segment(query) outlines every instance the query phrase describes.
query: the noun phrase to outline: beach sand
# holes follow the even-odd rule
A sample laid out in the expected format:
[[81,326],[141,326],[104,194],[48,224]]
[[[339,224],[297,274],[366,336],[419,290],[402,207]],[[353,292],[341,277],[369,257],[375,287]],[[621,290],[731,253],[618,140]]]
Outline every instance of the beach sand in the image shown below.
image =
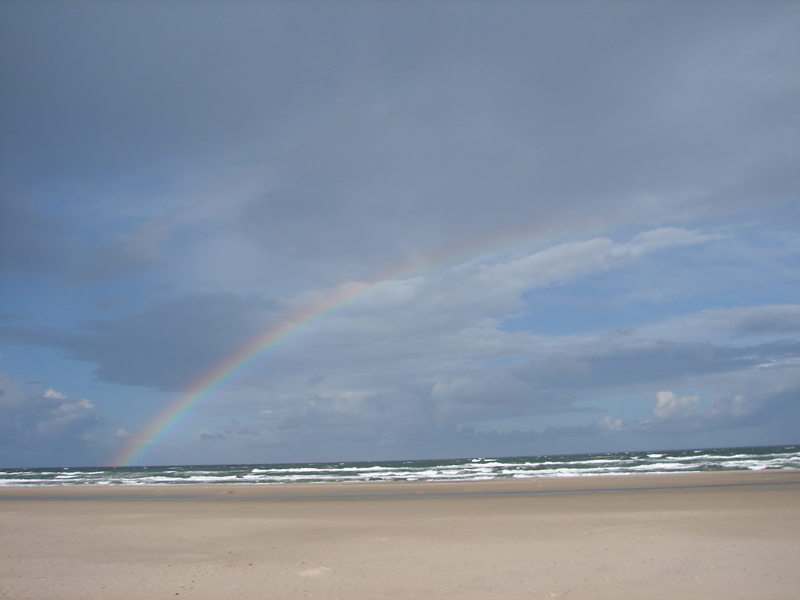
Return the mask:
[[323,485],[3,488],[0,492],[0,597],[16,599],[122,599],[335,598],[351,600],[387,598],[438,598],[701,599],[796,599],[800,594],[800,470],[786,470],[474,482],[334,484]]

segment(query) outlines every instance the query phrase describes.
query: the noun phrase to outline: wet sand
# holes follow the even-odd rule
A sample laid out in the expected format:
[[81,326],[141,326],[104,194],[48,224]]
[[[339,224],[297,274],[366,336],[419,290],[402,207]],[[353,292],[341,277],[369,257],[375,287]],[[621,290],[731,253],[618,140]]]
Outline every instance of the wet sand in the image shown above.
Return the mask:
[[783,470],[457,483],[396,483],[257,486],[65,487],[0,489],[0,597],[18,599],[121,599],[334,598],[353,600],[384,598],[444,598],[695,599],[726,598],[795,599],[800,581],[800,470]]

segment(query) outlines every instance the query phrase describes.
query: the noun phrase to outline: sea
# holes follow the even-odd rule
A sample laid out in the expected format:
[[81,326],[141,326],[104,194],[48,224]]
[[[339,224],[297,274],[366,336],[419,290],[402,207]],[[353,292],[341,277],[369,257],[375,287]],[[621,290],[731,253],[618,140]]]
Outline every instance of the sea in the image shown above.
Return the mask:
[[401,481],[470,481],[520,478],[575,477],[717,471],[781,469],[800,468],[800,445],[637,452],[628,452],[496,458],[354,462],[330,462],[283,464],[235,464],[221,465],[0,469],[0,486],[74,486],[97,485],[126,486],[159,485],[228,484],[276,485],[291,483],[316,483]]

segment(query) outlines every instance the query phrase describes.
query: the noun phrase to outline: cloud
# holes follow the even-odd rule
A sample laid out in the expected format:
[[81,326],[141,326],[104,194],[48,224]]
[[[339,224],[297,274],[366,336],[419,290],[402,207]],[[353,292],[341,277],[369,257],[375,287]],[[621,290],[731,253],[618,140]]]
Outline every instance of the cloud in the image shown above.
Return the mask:
[[508,287],[516,284],[526,291],[548,285],[564,283],[589,274],[605,271],[629,261],[642,258],[648,254],[668,249],[699,244],[721,238],[717,235],[710,235],[678,228],[661,228],[638,234],[627,244],[618,244],[607,238],[596,238],[582,242],[573,242],[558,245],[503,264],[493,264],[482,267],[492,280],[480,282]]
[[128,314],[116,320],[102,319],[87,322],[82,332],[71,334],[61,334],[52,338],[50,344],[66,349],[76,359],[98,364],[96,374],[100,381],[156,388],[172,391],[184,388],[249,341],[274,318],[274,304],[257,298],[241,298],[227,294],[203,296],[189,296],[176,300],[159,302],[143,311]]
[[624,421],[621,419],[612,420],[611,417],[607,416],[599,422],[599,425],[606,428],[610,431],[622,431],[624,426]]
[[[675,439],[681,436],[694,436],[711,435],[717,432],[742,430],[757,431],[766,439],[775,438],[791,443],[800,421],[800,372],[797,368],[798,362],[797,357],[787,364],[742,371],[725,380],[695,379],[693,384],[703,388],[706,394],[713,395],[710,403],[703,403],[700,394],[681,396],[671,391],[661,391],[656,394],[656,403],[653,409],[654,420],[625,422],[622,431],[629,435],[664,436]],[[731,389],[742,393],[731,393]]]
[[[76,5],[36,15],[20,6],[4,9],[8,27],[3,114],[15,152],[7,152],[9,186],[37,196],[24,200],[46,219],[57,219],[50,196],[67,197],[70,217],[94,229],[113,213],[158,221],[165,209],[185,210],[179,255],[200,255],[210,239],[256,279],[265,254],[330,284],[364,276],[407,259],[510,235],[578,234],[635,223],[675,222],[729,212],[735,195],[737,210],[794,200],[794,143],[785,126],[792,113],[794,52],[792,23],[797,11],[787,6],[707,6],[700,15],[684,7],[584,7],[578,14],[537,4],[490,11],[467,6],[338,5],[324,8],[208,4],[189,7],[124,6],[95,11]],[[139,223],[107,236],[74,277],[78,282],[91,282],[158,263],[159,244],[136,238]],[[42,269],[57,252],[40,250],[14,253]],[[215,221],[203,224],[203,197],[216,199]],[[746,193],[757,181],[771,181],[769,193]],[[32,247],[32,236],[24,234],[24,248]],[[230,265],[218,264],[221,280]],[[54,235],[38,238],[45,248]]]
[[700,399],[698,395],[677,397],[674,392],[668,391],[663,391],[657,393],[657,404],[653,411],[654,415],[658,418],[663,419],[667,419],[677,417],[686,417],[691,415],[696,411],[696,407],[699,403]]
[[95,319],[84,323],[82,329],[76,332],[60,331],[54,329],[40,330],[11,326],[0,330],[6,340],[18,343],[39,345],[63,349],[74,359],[97,364],[96,376],[99,381],[155,388],[171,391],[183,389],[220,361],[228,357],[274,321],[277,304],[257,298],[241,298],[228,293],[200,296],[189,296],[155,303],[143,311],[125,313],[117,319]]
[[8,374],[0,374],[0,445],[3,450],[3,464],[20,467],[33,464],[44,465],[58,465],[64,463],[64,452],[70,455],[72,464],[97,464],[98,457],[108,450],[107,444],[96,444],[101,438],[95,439],[95,430],[107,423],[89,399],[71,399],[62,393],[49,388],[42,394],[32,393]]
[[754,411],[759,406],[741,395],[733,395],[735,396],[715,399],[708,411],[709,415],[716,418],[740,418],[746,416]]
[[219,433],[214,434],[214,433],[205,430],[201,430],[196,433],[197,438],[203,441],[224,440],[225,436]]
[[[758,414],[725,397],[761,398],[781,390],[753,392],[751,382],[767,367],[783,374],[800,355],[796,338],[798,307],[792,305],[704,310],[666,320],[581,335],[549,336],[526,331],[511,332],[500,329],[502,315],[525,305],[522,296],[531,289],[561,285],[675,248],[709,243],[717,237],[679,228],[663,228],[639,234],[624,244],[601,238],[538,249],[514,250],[457,263],[447,268],[403,278],[318,322],[296,339],[285,343],[215,398],[213,410],[220,415],[240,415],[250,424],[224,433],[229,442],[246,437],[252,444],[304,439],[334,444],[405,444],[436,431],[450,439],[461,426],[482,421],[592,411],[584,404],[620,394],[650,396],[670,386],[702,388],[715,399],[714,410],[700,410],[695,398],[665,393],[655,412],[659,419],[637,429],[633,421],[610,417],[578,437],[629,435],[633,431],[677,431],[694,418],[689,430],[742,427]],[[154,304],[145,310],[85,323],[82,332],[29,331],[7,328],[21,342],[49,345],[67,350],[73,358],[96,363],[98,379],[112,383],[156,387],[167,391],[183,389],[233,352],[307,302],[325,297],[325,291],[279,302],[226,294],[188,296]],[[555,429],[542,439],[570,439],[569,429]],[[363,283],[351,282],[353,293],[367,289]],[[198,439],[217,434],[209,426]]]
[[[398,341],[387,350],[418,354],[423,339],[430,339],[430,353],[445,342],[444,351],[452,352],[452,340],[471,341],[463,349],[488,358],[510,337],[499,333],[490,318],[522,306],[522,294],[534,288],[561,283],[638,258],[657,248],[705,242],[710,237],[693,232],[671,229],[665,234],[653,232],[660,240],[657,245],[641,243],[641,237],[626,244],[616,244],[604,238],[566,244],[520,256],[498,256],[487,261],[467,262],[442,271],[398,281],[384,294],[365,300],[363,317],[356,313],[332,318],[322,329],[321,348],[330,343],[343,348],[337,355],[343,358],[369,340],[390,335]],[[49,345],[68,350],[72,358],[96,363],[98,380],[172,390],[182,389],[288,313],[287,308],[302,305],[308,295],[278,303],[254,297],[244,298],[231,294],[207,294],[159,302],[142,311],[125,314],[116,319],[97,319],[86,322],[80,332],[31,331],[6,327],[6,335],[21,342]],[[368,286],[357,281],[330,291],[351,287],[355,294]],[[320,356],[323,364],[330,359]]]
[[0,271],[11,273],[40,273],[54,276],[71,285],[95,284],[137,275],[161,261],[164,246],[173,228],[171,220],[158,218],[133,226],[132,232],[107,235],[96,241],[81,233],[77,218],[72,217],[52,216],[35,207],[35,202],[22,202],[7,197],[0,199],[0,258]]
[[21,272],[54,274],[69,267],[72,258],[81,254],[84,250],[84,241],[74,235],[70,235],[64,231],[72,223],[70,218],[51,216],[31,207],[32,202],[14,201],[7,197],[0,197],[0,270],[7,273]]
[[[188,443],[212,452],[284,446],[298,452],[345,447],[463,452],[691,434],[792,424],[800,309],[796,304],[797,137],[788,124],[796,113],[797,7],[789,3],[65,3],[44,12],[27,3],[4,3],[0,129],[0,267],[11,317],[0,330],[16,360],[34,363],[43,352],[15,345],[54,348],[60,355],[53,365],[26,364],[25,373],[93,364],[95,380],[154,391],[179,392],[261,333],[317,300],[353,292],[358,301],[343,305],[290,337],[213,397]],[[50,406],[52,433],[98,411],[64,397],[37,398],[31,405]],[[527,432],[469,430],[474,424],[520,420]],[[669,418],[649,418],[653,398],[659,392],[674,390],[675,401],[660,408]],[[131,432],[143,406],[115,406]],[[604,410],[604,403],[636,398],[624,415]],[[680,406],[681,397],[699,395],[700,403]]]
[[76,429],[81,431],[97,423],[95,408],[89,399],[70,400],[63,393],[50,389],[38,396],[27,393],[22,386],[7,374],[2,374],[0,381],[2,389],[0,406],[6,414],[4,421],[8,434],[15,430],[22,434],[39,434],[50,437],[73,433]]
[[701,343],[674,342],[667,340],[652,340],[644,336],[627,339],[622,335],[615,340],[612,331],[609,340],[603,344],[601,340],[586,338],[586,346],[581,348],[579,340],[575,340],[558,354],[515,367],[514,371],[524,379],[534,381],[551,389],[614,389],[620,386],[641,386],[753,369],[772,361],[800,356],[800,345],[796,342],[739,347]]
[[[394,358],[388,371],[382,358],[372,360],[368,353],[351,357],[361,368],[341,370],[332,366],[325,379],[308,392],[294,385],[290,372],[280,379],[271,374],[272,390],[255,392],[252,401],[244,390],[218,397],[219,409],[247,414],[248,406],[270,409],[257,424],[258,436],[250,437],[253,447],[294,448],[307,439],[307,451],[314,447],[334,447],[357,455],[357,448],[384,448],[383,452],[417,456],[429,439],[437,439],[439,455],[465,451],[495,453],[563,452],[596,449],[672,447],[684,435],[688,445],[719,443],[729,446],[741,431],[760,439],[791,440],[790,423],[800,423],[799,411],[790,408],[800,392],[796,363],[800,355],[796,344],[738,348],[665,343],[665,349],[651,354],[613,347],[622,340],[610,335],[610,346],[590,339],[551,339],[547,343],[560,346],[560,353],[541,358],[541,369],[534,378],[514,364],[482,366],[473,362],[432,362],[429,356]],[[656,419],[640,421],[608,415],[588,425],[538,427],[530,418],[569,414],[602,415],[603,398],[623,395],[640,397],[643,404],[662,388],[655,407]],[[511,429],[515,419],[521,419],[517,435],[505,430],[492,437],[457,433],[472,424],[506,418]],[[707,404],[700,403],[700,394],[682,395],[663,390],[663,384],[674,384],[701,389]],[[605,362],[593,363],[595,351]],[[698,355],[706,361],[697,367]]]
[[537,391],[525,382],[515,377],[506,370],[494,368],[485,368],[465,376],[455,377],[442,376],[435,381],[430,392],[430,398],[435,405],[436,420],[459,423],[477,418],[490,418],[494,416],[508,416],[512,412],[529,413],[546,405],[542,400],[537,401]]
[[77,259],[69,277],[70,282],[76,284],[94,284],[123,277],[137,275],[146,269],[155,266],[163,257],[164,246],[173,229],[173,225],[168,219],[158,218],[139,225],[130,233],[109,236],[90,250],[83,259]]
[[800,329],[800,305],[764,305],[750,307],[710,308],[680,317],[646,324],[641,330],[640,335],[656,338],[668,338],[678,340],[703,338],[709,340],[727,339],[741,343],[747,340],[765,340],[794,339]]

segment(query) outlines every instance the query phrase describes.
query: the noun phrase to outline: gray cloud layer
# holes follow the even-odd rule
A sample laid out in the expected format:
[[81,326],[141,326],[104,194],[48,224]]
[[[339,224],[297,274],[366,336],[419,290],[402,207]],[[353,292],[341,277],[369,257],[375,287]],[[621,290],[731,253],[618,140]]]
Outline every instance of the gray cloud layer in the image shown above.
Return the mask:
[[[213,181],[234,174],[254,180],[246,191],[226,189],[209,201],[228,206],[226,238],[251,240],[267,252],[322,275],[333,267],[344,276],[364,276],[369,270],[419,254],[504,234],[573,232],[640,221],[688,219],[788,201],[797,189],[795,138],[790,127],[798,95],[793,79],[797,6],[779,3],[632,4],[505,4],[488,11],[479,5],[243,4],[100,5],[77,3],[34,13],[9,4],[4,41],[5,201],[12,204],[7,227],[12,233],[32,195],[68,195],[94,221],[122,194],[132,198],[167,185],[185,187],[175,176],[185,168],[206,170]],[[77,262],[69,245],[84,242],[101,254],[82,280],[125,274],[161,258],[153,234],[140,233],[136,243],[111,237],[99,246],[76,230],[74,239],[58,242],[63,262]],[[35,235],[45,241],[43,250],[11,249],[3,253],[29,264],[55,243],[47,219],[28,210],[27,233],[14,247]],[[191,186],[167,202],[176,210],[190,210],[189,221],[197,227],[198,189]],[[142,223],[121,223],[130,237]]]
[[[0,22],[0,270],[8,283],[8,324],[1,330],[11,349],[24,345],[59,349],[69,359],[92,363],[99,382],[170,392],[184,389],[244,343],[320,296],[402,274],[393,284],[332,315],[281,346],[218,397],[185,455],[247,460],[259,453],[301,459],[326,455],[519,453],[679,441],[686,445],[732,441],[723,431],[748,429],[751,439],[784,441],[797,421],[798,308],[794,203],[800,186],[797,139],[799,6],[792,2],[572,2],[480,3],[243,2],[141,3],[2,3]],[[561,289],[572,305],[619,305],[619,327],[596,319],[579,331],[544,334],[535,292]],[[636,396],[661,412],[621,418],[601,406],[604,398]],[[45,423],[61,406],[39,398],[25,403]],[[550,427],[534,427],[532,417],[579,415]],[[521,433],[496,423],[520,418]],[[574,292],[589,281],[602,282],[593,292]],[[752,241],[756,229],[773,244]]]

